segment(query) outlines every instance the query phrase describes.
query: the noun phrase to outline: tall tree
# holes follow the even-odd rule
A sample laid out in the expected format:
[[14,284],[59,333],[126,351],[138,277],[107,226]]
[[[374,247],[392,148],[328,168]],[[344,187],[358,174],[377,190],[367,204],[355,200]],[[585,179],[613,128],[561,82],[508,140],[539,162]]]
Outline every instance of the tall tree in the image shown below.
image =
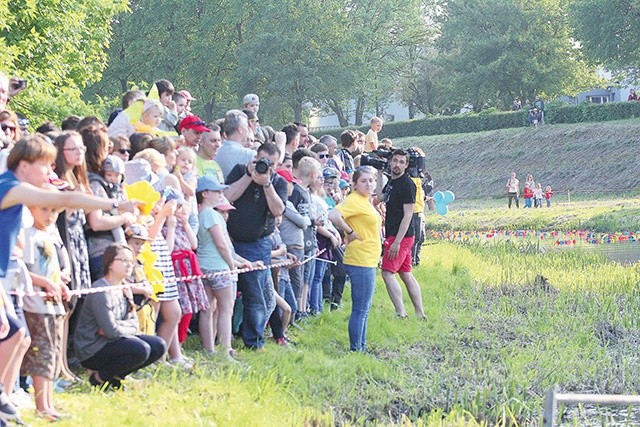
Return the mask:
[[243,36],[243,21],[249,9],[246,1],[220,0],[209,1],[199,0],[139,0],[131,3],[131,13],[119,14],[115,28],[115,36],[109,52],[111,60],[101,82],[93,86],[88,93],[118,95],[130,88],[133,83],[145,82],[149,83],[162,78],[170,79],[178,89],[186,88],[199,100],[193,104],[194,110],[208,120],[221,115],[227,107],[238,107],[235,93],[230,90],[230,82],[237,66],[236,61],[237,47]]
[[472,102],[476,112],[487,106],[509,108],[514,98],[531,99],[542,92],[548,96],[563,94],[574,89],[576,85],[588,87],[589,83],[581,78],[576,82],[576,76],[587,76],[585,63],[581,59],[581,54],[571,38],[567,17],[567,4],[565,0],[460,0],[446,3],[444,12],[441,16],[442,33],[438,45],[457,87],[456,97]]
[[640,32],[637,25],[640,21],[640,0],[575,0],[571,5],[571,22],[575,29],[576,38],[581,42],[585,55],[597,63],[612,69],[627,69],[636,70],[640,69]]
[[87,112],[88,108],[80,97],[81,91],[87,84],[99,80],[107,60],[105,52],[111,38],[111,20],[113,16],[127,9],[127,0],[71,0],[61,1],[51,0],[39,1],[18,0],[0,2],[0,67],[9,74],[16,74],[29,80],[26,92],[12,101],[11,107],[24,113],[35,122],[60,119],[72,112]]

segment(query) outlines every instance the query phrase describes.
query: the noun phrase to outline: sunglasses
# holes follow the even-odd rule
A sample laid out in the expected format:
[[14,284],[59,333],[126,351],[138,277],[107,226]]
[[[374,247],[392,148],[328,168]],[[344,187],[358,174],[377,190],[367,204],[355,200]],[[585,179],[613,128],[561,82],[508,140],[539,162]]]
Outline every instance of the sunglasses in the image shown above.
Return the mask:
[[117,151],[121,154],[130,154],[131,150],[129,149],[118,149]]
[[330,157],[329,154],[320,154],[317,156],[321,159],[329,158]]
[[16,126],[7,124],[0,124],[2,131],[6,131],[8,129],[14,131],[16,130]]

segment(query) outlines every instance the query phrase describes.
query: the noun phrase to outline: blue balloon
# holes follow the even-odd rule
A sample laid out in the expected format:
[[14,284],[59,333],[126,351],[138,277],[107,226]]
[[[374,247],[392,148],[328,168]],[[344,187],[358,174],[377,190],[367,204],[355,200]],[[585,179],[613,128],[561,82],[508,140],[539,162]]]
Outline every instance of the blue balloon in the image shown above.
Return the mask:
[[438,203],[442,202],[445,200],[445,196],[443,192],[441,191],[436,191],[433,197],[435,202]]
[[437,203],[435,207],[436,212],[440,215],[444,216],[445,215],[449,212],[449,209],[447,205],[443,203]]
[[444,194],[444,202],[448,204],[452,203],[455,199],[455,196],[453,192],[451,191],[445,191]]

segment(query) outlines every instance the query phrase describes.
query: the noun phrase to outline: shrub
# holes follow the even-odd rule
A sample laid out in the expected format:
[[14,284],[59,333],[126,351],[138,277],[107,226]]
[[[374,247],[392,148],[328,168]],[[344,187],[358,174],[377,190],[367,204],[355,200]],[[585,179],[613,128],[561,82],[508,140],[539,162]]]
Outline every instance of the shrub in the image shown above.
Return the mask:
[[[420,136],[462,133],[468,133],[526,126],[528,125],[528,111],[524,109],[516,112],[502,112],[484,111],[478,114],[470,113],[451,116],[438,116],[399,122],[386,122],[380,134],[380,138],[398,138],[412,136]],[[640,117],[640,102],[622,102],[599,104],[584,102],[576,106],[553,102],[548,104],[545,110],[545,124],[596,122],[617,120]],[[325,134],[329,134],[339,138],[340,133],[346,128],[335,128],[313,133],[318,137]],[[370,126],[353,127],[349,129],[356,128],[366,133]]]

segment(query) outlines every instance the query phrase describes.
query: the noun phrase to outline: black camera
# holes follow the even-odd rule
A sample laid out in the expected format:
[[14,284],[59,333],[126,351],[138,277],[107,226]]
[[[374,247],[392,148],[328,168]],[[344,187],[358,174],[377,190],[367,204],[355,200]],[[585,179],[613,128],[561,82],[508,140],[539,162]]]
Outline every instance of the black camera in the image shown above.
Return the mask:
[[255,171],[259,174],[263,175],[268,173],[272,164],[270,160],[266,158],[262,158],[260,159],[255,161]]
[[360,166],[371,166],[378,170],[386,170],[388,167],[388,161],[392,156],[392,151],[384,148],[378,148],[378,149],[369,153],[362,154],[360,160]]
[[18,79],[17,82],[12,83],[12,86],[14,90],[17,90],[22,88],[26,88],[27,82],[27,80],[25,79]]

